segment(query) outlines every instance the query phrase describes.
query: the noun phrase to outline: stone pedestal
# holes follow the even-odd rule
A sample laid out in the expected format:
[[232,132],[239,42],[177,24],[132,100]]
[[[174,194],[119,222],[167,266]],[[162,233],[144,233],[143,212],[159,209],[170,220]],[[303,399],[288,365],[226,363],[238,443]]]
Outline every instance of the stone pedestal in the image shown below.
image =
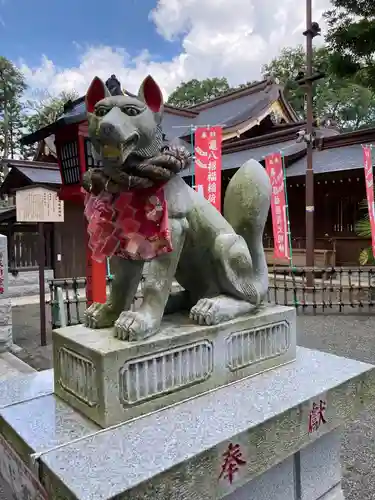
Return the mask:
[[139,342],[125,342],[114,338],[112,329],[91,330],[82,325],[56,329],[53,334],[53,342],[55,381],[55,394],[103,427],[116,424],[205,392],[293,361],[296,354],[296,314],[294,308],[279,306],[268,306],[251,315],[245,316],[217,326],[199,326],[193,323],[185,316],[172,315],[165,318],[159,333],[148,340]]
[[375,368],[371,365],[303,348],[297,348],[296,361],[253,377],[247,378],[122,424],[104,430],[53,394],[53,372],[49,371],[0,382],[0,471],[10,484],[20,500],[26,497],[21,485],[28,488],[29,498],[55,500],[140,500],[177,500],[188,498],[196,500],[249,500],[342,500],[340,459],[340,427],[346,422],[354,419],[361,409],[372,410],[375,398]]
[[341,433],[338,429],[330,432],[314,441],[303,449],[236,490],[227,496],[226,500],[287,500],[344,500],[343,492],[341,486],[341,480],[342,476],[340,458]]

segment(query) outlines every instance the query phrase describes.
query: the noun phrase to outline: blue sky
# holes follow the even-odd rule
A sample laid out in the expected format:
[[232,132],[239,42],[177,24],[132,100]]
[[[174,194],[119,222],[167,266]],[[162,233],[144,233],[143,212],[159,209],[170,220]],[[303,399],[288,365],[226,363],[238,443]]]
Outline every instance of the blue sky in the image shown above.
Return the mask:
[[0,25],[0,45],[3,55],[15,61],[22,58],[31,66],[39,65],[42,53],[53,59],[54,63],[60,67],[70,67],[77,64],[79,51],[75,44],[85,47],[103,44],[116,47],[125,47],[132,57],[145,48],[150,50],[154,59],[161,60],[169,59],[181,52],[181,45],[178,40],[174,42],[165,41],[157,32],[154,24],[149,18],[149,12],[156,7],[156,0],[109,0],[110,8],[106,10],[106,2],[95,0],[90,1],[84,0],[4,0],[0,14],[4,25]]
[[[75,90],[80,94],[84,93],[95,75],[105,78],[114,73],[128,90],[135,92],[144,77],[151,73],[166,96],[182,81],[218,76],[228,78],[230,84],[235,85],[260,78],[262,66],[278,54],[283,47],[304,43],[305,3],[292,0],[164,0],[34,0],[0,0],[0,54],[9,58],[23,71],[30,90],[35,93],[45,92],[57,95],[63,90]],[[314,20],[320,21],[322,12],[330,6],[330,0],[314,0]]]

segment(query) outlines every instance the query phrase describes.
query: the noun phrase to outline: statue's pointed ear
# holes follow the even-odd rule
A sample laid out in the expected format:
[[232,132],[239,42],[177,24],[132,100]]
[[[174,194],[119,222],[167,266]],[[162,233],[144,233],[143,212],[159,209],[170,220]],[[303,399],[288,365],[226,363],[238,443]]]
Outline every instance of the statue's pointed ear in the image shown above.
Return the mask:
[[98,77],[94,77],[90,85],[86,94],[86,98],[85,99],[87,112],[93,113],[95,108],[95,104],[106,97],[110,97],[111,95],[104,82]]
[[149,109],[155,113],[162,113],[163,109],[163,98],[162,93],[159,87],[155,81],[149,74],[144,80],[141,85],[138,94],[138,98],[145,102]]

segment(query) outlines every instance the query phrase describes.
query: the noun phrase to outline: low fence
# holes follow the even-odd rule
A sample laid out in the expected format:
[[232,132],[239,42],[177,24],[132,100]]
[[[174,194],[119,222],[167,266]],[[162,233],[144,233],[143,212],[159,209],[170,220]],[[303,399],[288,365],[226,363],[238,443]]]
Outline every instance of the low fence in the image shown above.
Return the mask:
[[[10,238],[4,227],[0,225],[0,232],[8,236],[8,250],[9,268],[16,271],[38,270],[39,252],[39,235],[36,229],[23,231],[24,230],[15,231]],[[50,230],[45,230],[45,266],[47,269],[51,269],[52,263],[52,254],[51,250],[52,246],[52,235]]]
[[[51,311],[52,328],[83,323],[83,313],[87,306],[86,289],[87,278],[79,277],[80,278],[56,279],[49,281],[50,300],[46,303],[50,305]],[[110,285],[110,277],[107,277],[107,286]]]
[[[87,281],[86,278],[81,277],[77,278],[57,279],[49,281],[50,298],[47,302],[51,310],[51,316],[52,328],[57,328],[63,326],[69,326],[83,323],[84,319],[84,312],[87,308],[86,285]],[[133,302],[133,308],[138,300],[142,298],[142,287],[144,280],[142,276],[141,282]],[[109,291],[113,277],[107,275],[107,295]]]
[[[293,306],[301,313],[345,313],[375,312],[375,268],[361,267],[355,268],[337,267],[318,268],[296,267],[291,268],[283,267],[269,268],[269,288],[267,296],[267,303],[274,304]],[[87,303],[85,290],[86,278],[72,278],[70,279],[57,279],[49,281],[50,297],[48,303],[51,308],[52,327],[67,326],[82,323]],[[141,299],[145,275],[142,279],[133,303],[133,308]],[[108,276],[107,280],[108,292],[111,285],[112,277]],[[313,285],[309,286],[312,280]]]
[[352,268],[344,267],[333,267],[319,268],[297,267],[290,268],[280,267],[269,268],[269,287],[267,299],[271,303],[295,306],[300,312],[335,312],[340,313],[347,312],[375,312],[375,268],[363,267]]

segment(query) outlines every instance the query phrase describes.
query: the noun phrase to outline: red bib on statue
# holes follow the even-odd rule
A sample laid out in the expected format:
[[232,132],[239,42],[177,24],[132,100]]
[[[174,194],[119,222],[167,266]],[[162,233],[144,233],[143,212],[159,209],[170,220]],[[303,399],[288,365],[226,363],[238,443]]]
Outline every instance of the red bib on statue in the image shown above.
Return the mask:
[[85,215],[88,221],[89,248],[91,249],[93,259],[102,263],[107,257],[116,256],[126,259],[147,261],[164,254],[172,251],[171,239],[168,222],[168,212],[163,187],[129,191],[115,195],[104,191],[97,196],[86,194],[85,199]]

